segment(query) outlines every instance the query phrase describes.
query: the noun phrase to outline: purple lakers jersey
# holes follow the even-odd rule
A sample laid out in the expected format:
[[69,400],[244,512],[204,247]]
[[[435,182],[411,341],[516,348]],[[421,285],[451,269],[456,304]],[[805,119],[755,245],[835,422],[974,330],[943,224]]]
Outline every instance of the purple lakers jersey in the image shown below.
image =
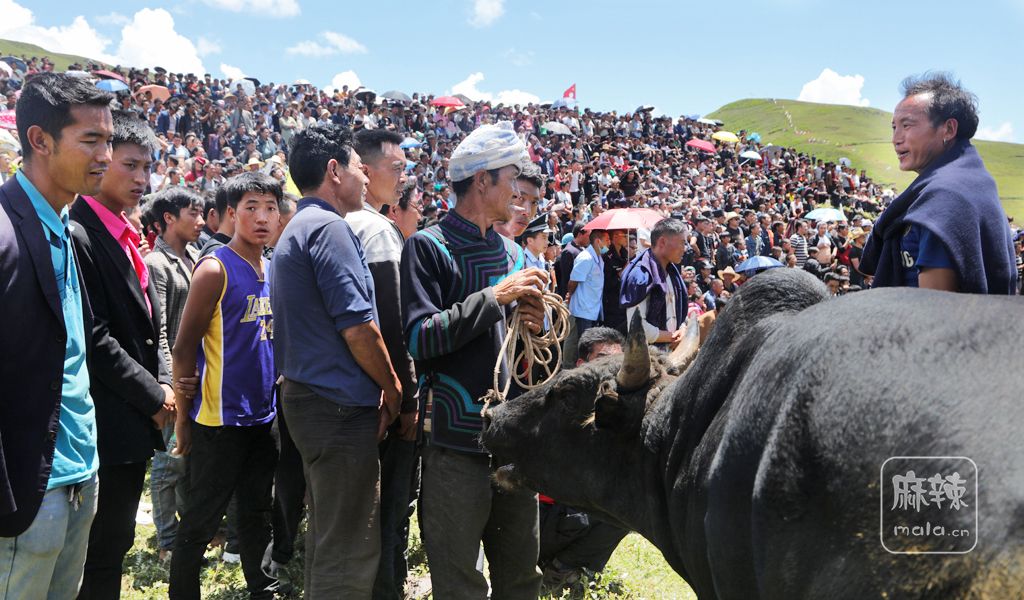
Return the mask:
[[269,291],[269,262],[261,257],[264,276],[260,278],[253,266],[228,246],[222,246],[201,260],[215,260],[220,263],[225,276],[224,285],[208,328],[205,333],[198,352],[198,365],[200,376],[200,389],[189,416],[196,422],[208,426],[250,426],[270,422],[276,414],[272,393],[275,377],[272,341],[273,324]]

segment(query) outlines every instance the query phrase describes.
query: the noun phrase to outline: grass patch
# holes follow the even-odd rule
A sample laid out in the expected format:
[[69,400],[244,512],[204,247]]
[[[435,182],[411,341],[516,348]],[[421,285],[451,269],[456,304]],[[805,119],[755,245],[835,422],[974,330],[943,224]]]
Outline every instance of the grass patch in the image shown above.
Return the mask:
[[62,72],[68,69],[69,65],[76,63],[81,64],[84,68],[89,62],[102,63],[102,61],[74,55],[57,53],[46,50],[39,46],[30,43],[0,39],[0,54],[6,56],[11,55],[21,58],[41,57],[45,56],[54,62],[56,72]]
[[[857,169],[863,169],[875,180],[902,190],[913,180],[915,174],[900,171],[891,144],[891,113],[873,108],[834,105],[775,99],[747,99],[728,104],[707,116],[725,121],[725,127],[734,131],[742,129],[761,133],[763,142],[790,147],[828,161],[836,161],[843,156],[849,158]],[[1024,219],[1024,144],[1015,144],[974,140],[974,144],[997,183],[1004,209],[1018,220]]]
[[[696,596],[685,582],[668,566],[660,552],[650,542],[633,532],[621,542],[603,572],[582,580],[561,595],[543,595],[544,600],[638,599],[661,598],[679,600],[696,600]],[[121,598],[135,600],[165,600],[168,592],[169,566],[159,563],[155,527],[150,524],[137,524],[135,543],[125,559]],[[248,594],[240,565],[226,564],[220,560],[220,547],[206,551],[207,565],[201,570],[201,593],[203,600],[247,600]],[[426,580],[429,573],[415,514],[410,527],[408,581],[422,584],[416,587],[424,591],[427,587]],[[289,598],[302,598],[302,552],[305,527],[303,522],[296,545],[296,556],[289,564],[283,579],[294,586]],[[429,599],[432,595],[426,592],[407,596],[408,598]],[[144,505],[149,503],[148,480],[143,501]]]

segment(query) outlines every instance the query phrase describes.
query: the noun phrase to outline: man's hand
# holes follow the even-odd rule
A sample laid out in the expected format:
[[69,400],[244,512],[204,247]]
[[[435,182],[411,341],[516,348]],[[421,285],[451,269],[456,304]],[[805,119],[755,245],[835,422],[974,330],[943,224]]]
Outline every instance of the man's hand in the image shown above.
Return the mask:
[[508,305],[515,301],[520,301],[524,298],[535,298],[540,305],[542,298],[542,291],[548,282],[547,273],[540,269],[532,267],[513,273],[493,287],[495,297],[500,305]]
[[161,410],[165,410],[173,414],[176,409],[175,393],[172,387],[165,384],[160,384],[164,392],[164,399],[163,406]]
[[189,399],[193,399],[195,396],[198,389],[199,381],[198,373],[196,376],[190,377],[180,377],[175,383],[175,390]]
[[399,418],[400,423],[399,430],[399,436],[401,440],[408,441],[415,441],[417,437],[418,431],[417,427],[418,423],[418,412],[411,412],[407,413],[400,413]]
[[191,424],[187,415],[179,415],[175,422],[175,428],[176,446],[173,453],[177,456],[183,456],[188,454],[191,449]]
[[167,425],[174,421],[175,415],[173,409],[168,409],[166,405],[164,405],[150,418],[153,420],[155,428],[162,429]]
[[399,415],[402,396],[401,384],[396,379],[394,388],[383,391],[379,409],[380,413],[378,429],[378,440],[381,441],[386,437],[387,430]]
[[493,287],[496,300],[502,305],[507,305],[514,301],[518,302],[518,306],[520,313],[520,319],[527,328],[534,333],[539,333],[543,330],[544,316],[543,289],[548,281],[548,274],[543,270],[536,268],[528,268],[511,275]]
[[686,331],[684,327],[680,327],[675,331],[671,333],[671,339],[669,343],[670,349],[675,349],[685,336]]

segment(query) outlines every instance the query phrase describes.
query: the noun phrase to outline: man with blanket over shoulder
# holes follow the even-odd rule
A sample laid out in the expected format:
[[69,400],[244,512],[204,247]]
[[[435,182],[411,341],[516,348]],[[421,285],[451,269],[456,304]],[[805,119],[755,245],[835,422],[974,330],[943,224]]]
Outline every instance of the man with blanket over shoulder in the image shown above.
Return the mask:
[[680,219],[667,218],[658,222],[651,232],[651,247],[632,260],[623,271],[619,297],[620,305],[626,309],[627,322],[631,322],[635,311],[639,309],[648,344],[675,346],[682,337],[684,331],[682,327],[686,318],[687,296],[685,286],[677,266],[686,250],[687,231],[684,223]]
[[896,107],[893,118],[893,143],[901,170],[918,172],[918,177],[880,216],[865,246],[860,271],[874,275],[873,287],[908,286],[970,293],[1015,294],[1017,277],[1010,228],[994,182],[970,140],[978,129],[977,98],[948,75],[940,73],[905,79],[902,88],[904,98]]

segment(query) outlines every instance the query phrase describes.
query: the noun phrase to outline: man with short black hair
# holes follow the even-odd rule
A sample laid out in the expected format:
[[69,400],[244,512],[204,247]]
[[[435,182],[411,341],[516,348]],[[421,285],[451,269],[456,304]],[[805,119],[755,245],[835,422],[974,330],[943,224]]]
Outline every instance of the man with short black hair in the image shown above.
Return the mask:
[[902,86],[903,98],[894,110],[892,140],[901,170],[917,172],[918,176],[878,218],[863,250],[862,272],[874,276],[873,287],[904,286],[973,293],[1016,294],[1017,276],[1011,231],[994,181],[971,142],[978,128],[977,98],[946,73],[929,73],[919,77],[906,78]]
[[[232,181],[234,177],[227,179],[226,184],[222,186],[215,192],[214,201],[215,210],[218,227],[216,231],[210,236],[200,249],[199,256],[201,258],[211,253],[218,248],[227,244],[232,238],[234,231],[234,223],[232,219],[227,216],[228,198],[228,182]],[[207,205],[204,204],[204,210]]]
[[[147,210],[152,215],[159,232],[152,251],[144,258],[159,299],[161,322],[159,345],[167,364],[171,366],[171,355],[191,281],[192,271],[198,260],[198,251],[192,245],[197,239],[204,224],[201,215],[202,197],[184,188],[171,188],[155,195],[149,199]],[[184,509],[186,471],[184,461],[179,455],[173,453],[173,424],[169,424],[162,430],[167,451],[157,451],[154,456],[150,479],[150,492],[153,505],[153,519],[157,532],[158,557],[163,563],[173,549],[178,522],[177,512]]]
[[146,123],[130,112],[115,112],[112,161],[96,196],[81,195],[71,208],[72,231],[94,315],[94,343],[90,357],[90,392],[95,402],[100,460],[99,477],[101,481],[96,518],[92,525],[88,555],[79,598],[118,598],[124,557],[134,543],[135,518],[144,483],[148,461],[155,451],[166,449],[159,430],[172,419],[175,406],[170,370],[159,347],[160,319],[159,298],[139,248],[142,237],[124,215],[138,205],[147,185],[156,139]]
[[290,432],[302,458],[309,491],[309,530],[306,536],[306,594],[313,598],[368,597],[372,591],[380,557],[381,536],[378,519],[379,483],[378,442],[399,415],[403,386],[393,368],[378,323],[374,284],[360,241],[343,217],[362,209],[368,179],[352,146],[351,132],[334,124],[317,124],[294,135],[289,162],[291,177],[304,196],[276,246],[272,268],[271,302],[276,316],[274,338],[276,363],[284,379],[281,388],[282,405]]
[[397,225],[386,216],[390,207],[398,204],[407,182],[405,152],[399,147],[404,138],[400,134],[385,129],[362,129],[354,135],[353,150],[359,155],[368,181],[362,209],[345,214],[345,219],[359,239],[372,277],[381,332],[389,356],[402,385],[403,394],[399,418],[389,429],[389,435],[380,443],[381,477],[380,519],[382,539],[381,560],[374,586],[374,597],[381,599],[399,599],[403,596],[406,573],[405,551],[407,546],[407,516],[415,467],[415,444],[418,407],[415,395],[415,370],[406,346],[403,333],[399,270],[404,238]]
[[114,129],[109,104],[113,97],[88,81],[67,75],[43,73],[27,77],[15,110],[24,161],[21,168],[0,187],[0,303],[17,309],[0,313],[4,344],[0,344],[0,377],[6,386],[0,399],[0,551],[5,564],[0,571],[0,588],[18,597],[73,599],[81,584],[90,528],[96,511],[98,457],[96,443],[96,421],[86,357],[95,334],[80,261],[70,238],[68,208],[79,194],[96,194],[111,160],[110,140]]
[[687,301],[686,290],[678,266],[686,247],[687,228],[681,220],[668,218],[659,221],[651,231],[652,246],[631,261],[623,272],[619,295],[620,304],[626,308],[627,322],[631,321],[633,313],[638,310],[643,318],[642,322],[648,344],[664,344],[673,346],[681,340],[686,315]]
[[568,288],[569,278],[575,258],[589,245],[589,232],[584,230],[585,223],[577,222],[573,226],[571,239],[563,248],[555,267],[557,288],[556,293],[561,297],[565,298]]

